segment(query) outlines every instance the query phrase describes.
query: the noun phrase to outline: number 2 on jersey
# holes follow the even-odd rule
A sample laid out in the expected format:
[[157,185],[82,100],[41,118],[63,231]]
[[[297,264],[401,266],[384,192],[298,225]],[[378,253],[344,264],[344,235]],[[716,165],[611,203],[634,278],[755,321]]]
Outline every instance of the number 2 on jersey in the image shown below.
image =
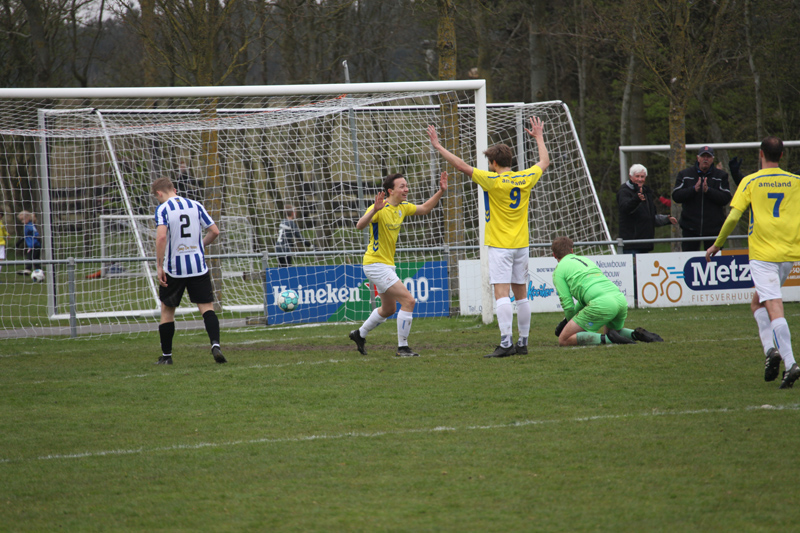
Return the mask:
[[182,238],[186,238],[191,237],[191,233],[188,230],[191,224],[190,218],[187,214],[182,214],[179,218],[181,222],[180,230],[181,228],[180,234]]
[[513,187],[510,192],[510,198],[512,202],[509,206],[513,209],[519,207],[521,200],[521,192],[519,187]]

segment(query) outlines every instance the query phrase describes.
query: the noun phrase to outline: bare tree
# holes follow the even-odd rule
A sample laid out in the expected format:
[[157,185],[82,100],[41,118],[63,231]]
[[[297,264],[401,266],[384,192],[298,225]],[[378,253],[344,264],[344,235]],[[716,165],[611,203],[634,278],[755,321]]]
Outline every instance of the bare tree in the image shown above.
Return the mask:
[[528,15],[528,23],[529,41],[528,46],[530,65],[530,95],[531,101],[545,101],[548,88],[548,72],[546,60],[546,53],[544,39],[544,22],[547,4],[547,0],[532,0],[530,4],[530,9]]
[[[455,27],[455,0],[437,0],[438,14],[438,30],[437,49],[439,57],[439,78],[443,80],[456,80],[457,51]],[[463,191],[467,184],[464,176],[448,165],[448,173],[452,176],[449,187],[451,192],[443,199],[446,230],[445,234],[446,244],[452,246],[463,243],[465,230],[463,208]],[[453,153],[458,153],[459,137],[457,102],[453,93],[446,93],[440,106],[441,122],[440,129],[443,146]],[[448,259],[449,276],[453,279],[458,276],[458,253],[452,250]]]
[[[655,90],[669,100],[668,124],[670,145],[670,175],[674,175],[686,166],[686,117],[688,104],[703,83],[708,83],[717,73],[711,69],[722,52],[722,44],[726,36],[723,28],[730,6],[730,0],[720,0],[716,2],[675,2],[667,0],[627,0],[605,14],[615,17],[618,22],[616,36],[620,43],[641,62]],[[672,203],[673,216],[680,216],[679,204]],[[673,227],[673,233],[677,236],[677,229]]]
[[258,17],[238,17],[234,21],[234,14],[242,0],[229,0],[223,3],[219,0],[155,0],[153,7],[146,3],[146,14],[139,9],[138,3],[131,0],[120,0],[122,8],[119,12],[144,40],[146,50],[155,55],[150,59],[170,71],[179,82],[188,85],[212,86],[221,84],[237,69],[251,61],[246,54],[247,48],[258,34]]

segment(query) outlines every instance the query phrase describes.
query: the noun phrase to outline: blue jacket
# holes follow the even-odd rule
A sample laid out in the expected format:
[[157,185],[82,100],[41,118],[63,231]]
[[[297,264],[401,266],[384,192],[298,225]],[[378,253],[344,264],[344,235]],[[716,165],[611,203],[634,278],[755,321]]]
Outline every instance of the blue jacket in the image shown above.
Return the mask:
[[27,222],[24,227],[25,247],[30,249],[35,248],[40,248],[41,246],[39,237],[39,233],[35,226],[33,222]]

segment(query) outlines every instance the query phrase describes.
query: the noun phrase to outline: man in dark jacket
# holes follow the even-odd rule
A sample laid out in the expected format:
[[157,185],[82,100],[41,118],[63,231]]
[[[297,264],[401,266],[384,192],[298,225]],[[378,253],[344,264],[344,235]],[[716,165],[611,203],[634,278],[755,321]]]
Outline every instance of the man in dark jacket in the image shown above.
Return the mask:
[[[312,242],[304,238],[295,219],[297,215],[297,211],[295,207],[291,205],[285,205],[285,212],[286,217],[280,224],[275,249],[277,253],[289,253],[294,251],[298,243],[302,243],[308,248],[313,251],[315,249]],[[293,257],[289,255],[278,257],[279,265],[283,267],[291,266],[293,262]]]
[[[647,175],[647,170],[642,164],[634,164],[629,171],[629,180],[618,189],[617,198],[619,210],[619,235],[623,240],[644,239],[653,239],[655,234],[655,228],[669,224],[676,224],[677,220],[673,217],[656,213],[655,194],[645,183]],[[645,253],[653,250],[653,243],[639,243],[624,246],[623,253]]]
[[704,250],[711,246],[725,221],[727,215],[725,207],[732,200],[727,173],[713,166],[714,149],[705,145],[698,152],[696,164],[678,173],[672,195],[674,201],[683,204],[680,225],[684,237],[713,237],[706,241],[683,241],[682,251],[695,251]]

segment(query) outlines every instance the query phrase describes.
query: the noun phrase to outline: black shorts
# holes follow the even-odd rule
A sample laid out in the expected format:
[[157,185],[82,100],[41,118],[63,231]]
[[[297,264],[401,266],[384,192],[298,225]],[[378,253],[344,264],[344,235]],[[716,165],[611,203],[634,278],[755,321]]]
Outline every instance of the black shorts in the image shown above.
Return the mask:
[[166,274],[167,282],[167,287],[159,286],[159,298],[164,305],[175,308],[179,306],[185,289],[186,290],[192,303],[198,304],[213,303],[214,299],[214,292],[210,272],[204,274],[199,276],[176,278]]

